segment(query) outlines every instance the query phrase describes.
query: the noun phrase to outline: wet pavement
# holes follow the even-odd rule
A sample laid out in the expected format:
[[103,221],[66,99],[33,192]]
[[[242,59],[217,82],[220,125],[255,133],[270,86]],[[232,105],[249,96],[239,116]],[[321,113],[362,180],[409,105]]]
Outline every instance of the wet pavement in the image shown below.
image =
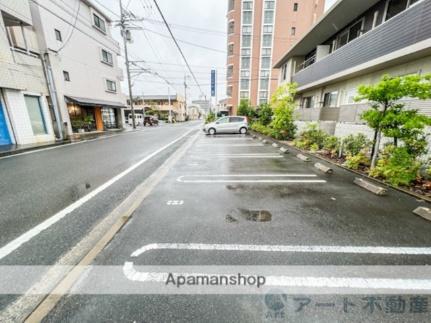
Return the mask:
[[[246,136],[223,136],[209,137],[199,133],[193,144],[134,213],[132,218],[95,260],[94,266],[122,266],[133,259],[135,265],[158,266],[166,265],[201,266],[206,265],[233,266],[289,265],[322,266],[431,265],[431,256],[422,254],[379,252],[362,252],[362,248],[431,248],[431,223],[412,214],[412,210],[424,203],[391,189],[386,197],[376,196],[353,184],[354,175],[338,168],[330,175],[319,172],[312,164],[301,161],[291,154],[281,155],[277,149]],[[386,322],[425,322],[430,320],[430,310],[423,303],[431,298],[419,299],[417,295],[379,296],[371,302],[368,295],[331,295],[311,296],[279,295],[268,293],[264,295],[74,295],[64,296],[51,313],[45,318],[45,322],[165,322],[169,321],[252,322],[360,322],[365,321]],[[295,252],[276,251],[266,252],[262,246],[290,246]],[[152,249],[133,258],[132,255],[142,248],[155,244],[172,246]],[[322,246],[320,251],[310,252],[304,249]],[[91,283],[84,278],[78,283],[82,286]],[[344,252],[338,252],[337,248],[349,248]]]

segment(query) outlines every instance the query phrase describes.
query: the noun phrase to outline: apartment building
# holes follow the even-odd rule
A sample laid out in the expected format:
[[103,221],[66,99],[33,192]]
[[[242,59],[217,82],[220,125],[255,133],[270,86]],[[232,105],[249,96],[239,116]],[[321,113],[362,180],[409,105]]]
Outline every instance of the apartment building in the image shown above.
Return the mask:
[[48,98],[48,90],[45,80],[44,70],[38,44],[34,30],[34,24],[31,14],[29,0],[0,0],[0,147],[14,144],[23,145],[36,144],[54,141],[55,138]]
[[227,94],[228,100],[227,104],[230,114],[236,114],[238,105],[242,99],[247,99],[255,106],[269,101],[271,95],[278,86],[278,70],[271,68],[282,56],[318,19],[323,14],[325,0],[228,0],[228,40],[227,49],[228,53],[227,62]]
[[[280,83],[295,81],[298,85],[298,104],[297,115],[300,128],[312,121],[318,121],[323,129],[329,133],[342,137],[353,133],[362,132],[372,137],[372,132],[361,119],[361,114],[370,107],[366,102],[355,102],[358,86],[362,84],[372,84],[378,82],[384,74],[399,76],[418,73],[422,74],[431,73],[431,0],[339,0],[311,30],[274,65],[280,70]],[[431,101],[414,100],[406,98],[403,102],[409,107],[417,109],[423,113],[431,116]]]
[[111,32],[112,22],[108,16],[91,0],[69,0],[65,1],[43,0],[31,0],[31,11],[39,45],[47,66],[47,80],[54,97],[53,102],[58,108],[61,121],[61,129],[64,135],[71,135],[78,132],[104,131],[110,129],[122,128],[124,121],[122,110],[126,104],[124,97],[121,93],[120,83],[123,79],[123,74],[117,59],[120,54],[120,47],[118,42],[113,39]]
[[[155,111],[161,120],[181,122],[186,121],[187,119],[186,103],[184,98],[180,96],[176,95],[146,95],[142,96],[138,96],[134,97],[134,105],[135,113],[142,115],[150,111]],[[130,107],[125,110],[126,118],[128,124],[131,124],[131,111]],[[128,106],[130,106],[130,100],[127,100]]]

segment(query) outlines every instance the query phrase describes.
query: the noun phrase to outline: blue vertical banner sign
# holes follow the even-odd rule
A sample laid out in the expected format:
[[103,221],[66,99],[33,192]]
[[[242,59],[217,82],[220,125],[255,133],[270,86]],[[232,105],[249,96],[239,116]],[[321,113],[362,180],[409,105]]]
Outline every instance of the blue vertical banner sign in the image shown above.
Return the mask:
[[216,70],[211,70],[211,97],[215,97],[216,95]]

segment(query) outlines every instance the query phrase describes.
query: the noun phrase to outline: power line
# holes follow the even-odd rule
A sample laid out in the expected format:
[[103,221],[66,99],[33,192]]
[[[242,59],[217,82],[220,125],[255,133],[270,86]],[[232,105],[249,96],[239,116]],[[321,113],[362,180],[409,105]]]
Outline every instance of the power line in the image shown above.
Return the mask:
[[175,37],[172,32],[172,31],[163,14],[157,2],[157,0],[153,0],[155,5],[165,24],[172,38],[175,43],[189,70],[192,76],[202,95],[204,94],[199,83],[185,56]]
[[74,32],[76,28],[76,24],[77,24],[80,11],[81,5],[81,1],[78,1],[78,6],[75,17],[74,22],[72,26],[72,29],[68,36],[66,40],[63,44],[57,51],[57,53],[61,52],[66,46],[72,37]]

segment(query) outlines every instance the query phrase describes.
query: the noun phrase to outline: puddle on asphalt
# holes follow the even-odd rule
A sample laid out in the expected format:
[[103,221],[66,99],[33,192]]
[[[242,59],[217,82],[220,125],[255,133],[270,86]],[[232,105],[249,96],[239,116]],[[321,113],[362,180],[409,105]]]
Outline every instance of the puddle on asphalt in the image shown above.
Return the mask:
[[242,209],[238,209],[230,214],[226,215],[226,221],[229,223],[235,223],[239,222],[239,219],[244,219],[248,221],[255,222],[270,222],[272,219],[272,215],[269,211],[263,210],[252,210]]

